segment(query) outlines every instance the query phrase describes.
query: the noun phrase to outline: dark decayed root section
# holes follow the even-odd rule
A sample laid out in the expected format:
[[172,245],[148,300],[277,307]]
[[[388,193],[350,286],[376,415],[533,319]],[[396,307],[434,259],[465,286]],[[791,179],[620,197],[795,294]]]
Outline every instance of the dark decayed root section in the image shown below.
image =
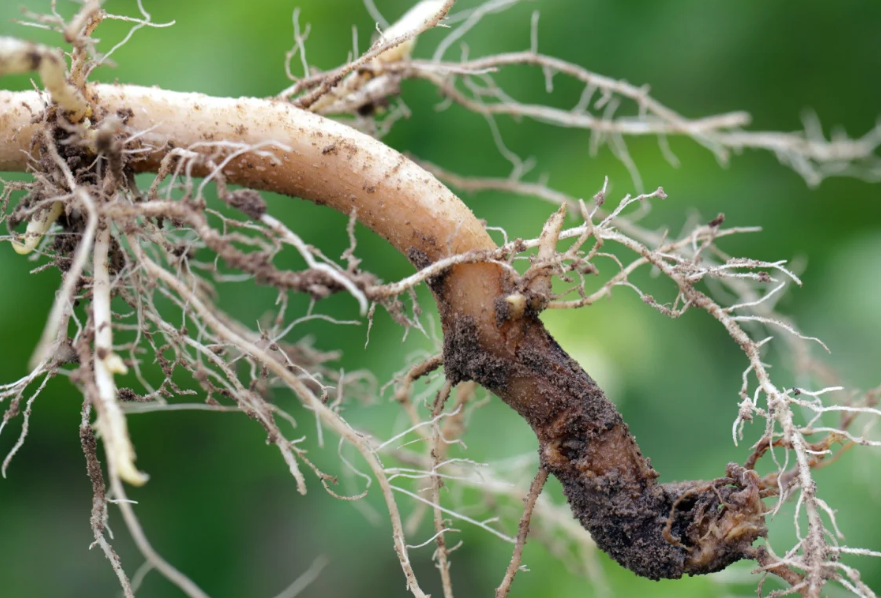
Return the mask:
[[561,481],[573,513],[602,549],[625,567],[641,576],[656,579],[711,573],[751,555],[751,543],[766,532],[757,474],[731,463],[725,477],[708,482],[656,483],[657,473],[641,453],[620,414],[594,381],[562,350],[533,313],[511,321],[488,310],[476,315],[459,313],[449,300],[449,279],[433,281],[432,286],[441,309],[445,340],[444,361],[448,377],[454,382],[473,379],[499,396],[529,422],[538,437],[542,464]]

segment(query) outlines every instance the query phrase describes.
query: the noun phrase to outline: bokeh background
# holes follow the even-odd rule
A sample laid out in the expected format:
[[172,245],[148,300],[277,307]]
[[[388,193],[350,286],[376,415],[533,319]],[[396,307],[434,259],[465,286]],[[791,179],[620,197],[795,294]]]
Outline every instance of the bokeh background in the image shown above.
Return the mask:
[[[872,127],[881,114],[881,3],[810,0],[800,3],[543,0],[523,3],[486,21],[465,38],[472,56],[528,48],[530,14],[540,9],[539,49],[607,75],[650,86],[656,98],[691,118],[738,109],[752,112],[755,129],[800,129],[802,110],[815,110],[829,131],[834,124],[857,136]],[[407,596],[386,523],[374,523],[349,503],[332,500],[312,477],[308,495],[299,496],[276,451],[265,446],[262,429],[241,415],[200,413],[141,414],[129,420],[141,467],[152,481],[129,494],[155,547],[215,598],[274,596],[323,554],[331,563],[302,596]],[[628,146],[648,190],[662,184],[670,197],[647,217],[647,223],[678,232],[688,219],[726,213],[728,225],[762,225],[764,232],[725,243],[722,248],[759,259],[797,259],[805,286],[793,290],[779,305],[809,334],[822,337],[833,352],[824,361],[838,369],[849,388],[864,389],[881,384],[881,184],[834,178],[814,189],[766,153],[746,152],[723,169],[707,151],[687,139],[670,141],[682,165],[677,170],[665,161],[654,139],[633,139]],[[745,358],[716,322],[698,312],[670,321],[621,288],[610,300],[581,311],[545,314],[545,320],[561,342],[607,390],[664,480],[718,477],[728,461],[742,461],[761,431],[754,424],[738,449],[730,437]],[[144,0],[156,22],[177,21],[169,29],[144,29],[115,54],[116,69],[101,69],[96,78],[220,95],[270,96],[286,86],[283,55],[291,47],[293,8],[313,27],[307,45],[310,64],[329,69],[347,59],[354,25],[365,48],[374,24],[359,0]],[[58,378],[35,403],[28,440],[0,485],[0,593],[4,598],[117,596],[120,589],[101,551],[88,551],[90,491],[77,434],[81,398],[65,378]],[[508,176],[511,167],[497,151],[484,119],[455,107],[437,112],[438,93],[424,82],[405,83],[402,98],[413,113],[384,139],[393,146],[462,174]],[[575,196],[590,197],[609,176],[614,198],[634,190],[631,177],[607,149],[590,158],[587,133],[499,119],[509,149],[537,161],[533,176],[546,172],[552,185]],[[0,246],[0,382],[21,378],[60,280],[57,271],[28,275],[33,264]],[[881,462],[878,449],[858,449],[817,473],[821,495],[837,510],[847,545],[881,550]],[[309,323],[297,329],[297,336],[312,335],[318,349],[342,349],[338,368],[371,370],[384,383],[417,352],[433,350],[433,340],[414,333],[402,344],[402,329],[380,314],[364,349],[365,328]],[[755,595],[749,562],[719,576],[663,582],[640,580],[601,555],[598,562],[614,596]],[[510,546],[466,524],[451,569],[459,597],[491,596],[510,556]],[[533,452],[537,443],[523,422],[496,399],[476,414],[466,438],[471,458],[494,463]],[[573,574],[539,543],[530,543],[524,557],[531,571],[518,576],[511,596],[588,597],[598,594],[590,582]],[[298,200],[271,196],[270,209],[329,255],[338,255],[347,245],[343,216]],[[534,237],[550,210],[540,201],[486,193],[465,199],[478,216],[516,236]],[[554,96],[546,97],[541,73],[522,69],[502,80],[516,98],[573,106],[581,90],[558,77]],[[369,232],[358,229],[363,266],[389,281],[411,272],[407,262]],[[274,294],[244,284],[223,288],[222,305],[252,323],[271,305]],[[386,392],[370,405],[350,404],[346,418],[380,435],[402,423]],[[20,1],[0,2],[0,32],[58,44],[58,36],[14,24]],[[412,552],[425,590],[441,594],[429,547]],[[115,544],[130,574],[142,563],[114,511]],[[146,598],[179,596],[161,576],[151,572],[138,595]],[[861,556],[851,560],[874,590],[881,590],[881,563]],[[791,539],[791,504],[772,523],[780,549]],[[320,309],[345,319],[356,315],[355,302],[339,296]],[[381,11],[392,21],[405,11],[411,0],[376,0]],[[97,31],[108,47],[124,34],[125,26],[108,22]],[[5,455],[19,434],[20,418],[0,435],[0,453]],[[444,33],[434,30],[421,39],[416,55],[427,56]],[[333,472],[336,448],[333,440],[313,456]],[[289,396],[280,395],[313,437],[315,427]],[[136,14],[135,2],[110,0],[105,7],[112,12]],[[785,363],[786,344],[778,343],[767,356],[773,364]],[[655,296],[669,298],[670,287],[642,278]],[[4,77],[4,88],[28,88],[27,77]],[[48,12],[49,0],[29,0],[27,9]],[[793,385],[793,377],[778,367],[778,386]],[[61,1],[58,8],[68,15],[76,5]],[[428,321],[434,308],[423,293]],[[417,543],[432,534],[423,526]],[[477,4],[460,0],[457,10]],[[554,481],[547,490],[560,496]]]

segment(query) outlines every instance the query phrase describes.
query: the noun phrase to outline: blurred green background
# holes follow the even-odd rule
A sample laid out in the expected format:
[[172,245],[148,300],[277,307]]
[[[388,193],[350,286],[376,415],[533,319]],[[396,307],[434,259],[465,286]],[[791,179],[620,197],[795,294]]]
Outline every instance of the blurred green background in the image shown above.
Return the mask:
[[[753,113],[755,129],[798,130],[803,109],[815,110],[824,124],[860,136],[881,116],[881,2],[807,0],[801,3],[544,0],[524,3],[486,20],[465,38],[471,56],[528,48],[530,12],[540,10],[539,49],[606,75],[652,86],[654,96],[689,118],[740,109]],[[299,496],[276,450],[265,446],[260,427],[241,415],[194,412],[138,415],[129,419],[139,465],[152,480],[130,494],[154,547],[214,597],[275,596],[321,554],[331,563],[302,596],[407,596],[386,522],[373,523],[351,504],[331,499],[311,477],[307,496]],[[826,359],[855,390],[881,384],[881,185],[853,179],[830,179],[814,190],[770,154],[747,152],[722,169],[710,153],[687,139],[670,140],[682,166],[672,168],[653,139],[631,139],[628,146],[648,190],[662,184],[670,199],[656,204],[646,223],[678,232],[692,216],[707,220],[724,211],[729,225],[762,225],[764,232],[721,244],[728,252],[767,260],[794,259],[803,266],[804,287],[793,290],[779,304],[808,334],[822,337],[833,352]],[[618,289],[611,300],[578,312],[550,313],[543,318],[561,342],[607,390],[665,481],[717,477],[729,461],[743,461],[762,430],[754,424],[738,449],[730,438],[745,357],[718,324],[700,312],[672,321],[646,306],[629,290]],[[354,25],[365,48],[374,26],[360,0],[188,0],[144,0],[156,22],[177,21],[169,29],[144,29],[114,55],[119,68],[99,70],[95,78],[219,95],[270,96],[287,85],[282,62],[292,40],[291,14],[296,5],[312,28],[307,45],[310,64],[328,69],[347,59]],[[116,597],[120,590],[100,550],[88,551],[90,491],[77,434],[81,398],[67,380],[59,377],[35,403],[27,442],[0,484],[0,597]],[[394,147],[463,174],[507,176],[511,167],[496,150],[484,119],[454,107],[438,113],[438,93],[424,82],[405,83],[402,98],[412,112],[384,140]],[[501,132],[510,150],[537,161],[532,179],[546,172],[552,186],[579,197],[592,196],[608,175],[614,198],[633,191],[631,177],[607,149],[590,158],[586,133],[499,118]],[[58,284],[57,271],[28,275],[33,264],[0,246],[0,382],[21,378]],[[847,545],[881,550],[881,465],[878,449],[857,449],[816,474],[821,494],[837,512]],[[313,335],[317,348],[345,352],[336,365],[346,370],[369,369],[384,383],[417,351],[433,351],[433,341],[414,333],[402,344],[402,330],[383,314],[376,319],[368,349],[363,349],[365,328],[309,323],[297,328],[298,336]],[[642,581],[602,556],[598,559],[612,596],[668,596],[755,595],[749,562],[719,576],[663,582]],[[464,546],[453,554],[453,577],[458,597],[491,596],[510,556],[510,545],[462,523]],[[534,452],[536,442],[524,423],[497,399],[476,413],[466,439],[471,458],[492,463]],[[598,591],[533,541],[524,552],[530,572],[518,575],[511,596],[590,597]],[[269,209],[331,257],[347,246],[343,216],[298,200],[272,196]],[[465,199],[478,216],[516,236],[535,237],[550,206],[537,200],[486,193]],[[541,73],[523,69],[501,79],[513,97],[571,107],[581,91],[558,76],[554,96],[546,97]],[[412,272],[406,261],[368,231],[359,228],[359,253],[365,267],[389,281]],[[400,413],[385,394],[370,405],[349,404],[345,417],[381,436],[401,427]],[[230,284],[222,294],[223,306],[252,323],[270,307],[274,293]],[[0,32],[58,44],[58,35],[14,25],[18,1],[0,2]],[[110,523],[125,567],[131,575],[142,562],[114,509]],[[411,552],[425,591],[441,595],[429,547]],[[774,547],[790,547],[792,504],[771,523]],[[150,573],[138,595],[144,598],[179,596],[160,574]],[[881,563],[864,556],[847,560],[861,569],[867,585],[881,591]],[[353,301],[336,296],[319,309],[344,319],[358,315]],[[309,444],[317,461],[336,474],[336,442],[323,449]],[[125,33],[124,25],[108,22],[97,31],[105,50]],[[375,0],[390,21],[404,13],[411,0]],[[314,437],[314,423],[281,392],[278,400],[299,416],[304,434]],[[20,433],[20,418],[3,430],[0,451],[4,456]],[[445,32],[433,31],[421,38],[416,55],[427,56]],[[671,299],[670,287],[644,277],[640,279],[658,298]],[[135,2],[109,1],[110,12],[136,15]],[[30,86],[26,77],[6,77],[0,85],[14,90]],[[782,341],[768,352],[771,364],[787,362]],[[796,383],[790,373],[776,369],[778,387]],[[26,8],[48,12],[49,0],[31,0]],[[413,543],[425,541],[432,533],[423,525]],[[62,1],[58,9],[68,15],[76,6]],[[517,522],[506,518],[502,526],[512,534]],[[426,313],[434,314],[429,298],[422,293]],[[457,11],[477,3],[459,0]],[[554,481],[547,491],[560,496]]]

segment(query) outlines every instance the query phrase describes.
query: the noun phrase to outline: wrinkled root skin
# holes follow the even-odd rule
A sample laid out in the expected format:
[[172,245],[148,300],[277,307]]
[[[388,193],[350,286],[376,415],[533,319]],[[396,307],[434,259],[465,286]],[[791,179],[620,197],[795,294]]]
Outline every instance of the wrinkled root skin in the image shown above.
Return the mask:
[[561,349],[534,314],[527,314],[516,320],[508,320],[491,310],[466,314],[456,311],[445,299],[453,290],[441,279],[432,283],[441,311],[445,339],[444,362],[448,378],[453,382],[473,380],[495,393],[527,420],[538,437],[541,463],[561,481],[573,514],[591,534],[598,546],[623,566],[641,576],[656,580],[711,573],[750,556],[752,542],[765,534],[764,507],[759,494],[759,480],[755,472],[730,464],[724,478],[708,481],[657,484],[658,475],[641,452],[618,411],[592,379]]

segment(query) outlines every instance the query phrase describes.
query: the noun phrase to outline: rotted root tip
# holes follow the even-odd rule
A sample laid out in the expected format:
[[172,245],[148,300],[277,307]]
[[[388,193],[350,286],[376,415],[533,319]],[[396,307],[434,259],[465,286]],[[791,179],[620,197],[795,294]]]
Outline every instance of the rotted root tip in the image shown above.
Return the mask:
[[[760,496],[759,476],[755,472],[731,462],[726,469],[727,477],[706,483],[697,488],[694,496],[681,495],[674,504],[674,510],[678,503],[691,502],[687,518],[691,521],[685,530],[685,545],[688,552],[685,562],[685,572],[691,575],[705,574],[718,571],[739,560],[750,557],[752,553],[751,545],[758,538],[766,535],[765,508]],[[671,514],[670,521],[676,516]]]
[[764,517],[765,510],[759,494],[758,475],[733,464],[728,466],[728,476],[708,482],[683,482],[659,485],[647,483],[641,492],[635,492],[633,487],[615,482],[615,472],[597,476],[585,472],[579,481],[565,475],[561,479],[573,513],[591,534],[597,545],[621,565],[640,576],[652,579],[678,579],[685,575],[702,575],[720,571],[736,561],[753,557],[753,541],[767,533]]

